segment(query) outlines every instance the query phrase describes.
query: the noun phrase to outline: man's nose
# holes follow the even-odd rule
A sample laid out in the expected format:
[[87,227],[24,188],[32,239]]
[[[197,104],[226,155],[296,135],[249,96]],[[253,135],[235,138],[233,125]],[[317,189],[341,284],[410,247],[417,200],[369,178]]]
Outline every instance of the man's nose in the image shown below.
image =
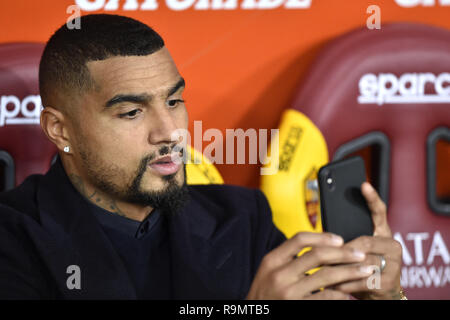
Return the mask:
[[175,116],[166,106],[161,106],[153,110],[151,117],[150,122],[149,142],[154,145],[164,143],[169,143],[174,142],[172,139],[176,138],[175,134],[177,129],[178,129]]

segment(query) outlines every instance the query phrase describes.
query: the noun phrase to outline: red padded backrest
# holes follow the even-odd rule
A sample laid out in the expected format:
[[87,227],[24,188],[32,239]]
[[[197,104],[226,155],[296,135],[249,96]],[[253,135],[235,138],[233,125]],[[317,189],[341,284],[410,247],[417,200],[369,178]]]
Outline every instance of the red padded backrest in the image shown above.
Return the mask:
[[[389,206],[388,215],[389,222],[398,240],[404,243],[405,250],[402,274],[402,283],[411,297],[430,298],[450,298],[450,272],[448,252],[450,241],[450,217],[431,210],[427,200],[427,139],[432,131],[439,128],[448,133],[450,125],[450,31],[424,25],[406,24],[382,25],[381,30],[358,30],[335,40],[325,48],[312,67],[305,81],[299,89],[293,103],[293,108],[307,115],[323,133],[328,146],[330,157],[334,156],[344,144],[372,132],[382,132],[390,143],[389,164],[386,174],[389,183],[388,202]],[[448,178],[450,163],[446,163],[445,173]]]
[[0,150],[5,151],[10,154],[14,161],[15,169],[15,185],[20,184],[29,174],[46,172],[53,157],[56,153],[56,148],[44,135],[39,124],[39,116],[41,105],[38,86],[38,74],[39,62],[44,45],[36,43],[12,43],[0,45]]

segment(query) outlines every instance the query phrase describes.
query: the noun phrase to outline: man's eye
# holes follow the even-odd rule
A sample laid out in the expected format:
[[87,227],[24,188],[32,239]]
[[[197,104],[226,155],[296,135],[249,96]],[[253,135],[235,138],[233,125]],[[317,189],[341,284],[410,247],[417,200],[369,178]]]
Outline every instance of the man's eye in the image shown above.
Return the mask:
[[169,107],[174,107],[178,105],[178,103],[184,103],[185,101],[181,99],[172,99],[174,100],[169,100],[167,103]]
[[135,118],[140,111],[139,109],[135,109],[131,111],[126,113],[120,114],[119,115],[120,118],[126,118],[131,119]]

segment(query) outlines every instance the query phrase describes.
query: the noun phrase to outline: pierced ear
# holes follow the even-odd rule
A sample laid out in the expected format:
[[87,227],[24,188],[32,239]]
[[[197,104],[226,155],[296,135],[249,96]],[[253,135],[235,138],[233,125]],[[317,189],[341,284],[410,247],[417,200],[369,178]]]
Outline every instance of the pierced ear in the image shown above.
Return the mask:
[[40,124],[44,132],[50,141],[54,143],[60,151],[65,151],[64,148],[71,145],[69,137],[64,114],[60,111],[54,108],[50,107],[45,107],[42,111],[40,117]]

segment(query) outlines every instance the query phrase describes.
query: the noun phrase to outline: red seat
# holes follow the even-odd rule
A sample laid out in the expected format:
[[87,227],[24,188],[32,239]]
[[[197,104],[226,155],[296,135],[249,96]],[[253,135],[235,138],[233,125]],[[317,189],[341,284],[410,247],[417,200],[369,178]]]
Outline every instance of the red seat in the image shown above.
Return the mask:
[[450,298],[450,261],[448,248],[450,243],[450,39],[450,31],[429,26],[410,24],[383,25],[381,30],[358,30],[335,40],[323,50],[307,75],[294,100],[293,108],[308,116],[325,136],[330,158],[337,159],[359,152],[365,156],[372,180],[388,203],[388,219],[395,236],[404,246],[402,284],[411,298]]
[[44,45],[32,43],[12,43],[0,45],[0,170],[0,190],[9,189],[19,184],[29,175],[33,173],[45,173],[56,153],[56,148],[44,135],[39,125],[39,117],[41,106],[38,84],[38,70],[39,62]]

